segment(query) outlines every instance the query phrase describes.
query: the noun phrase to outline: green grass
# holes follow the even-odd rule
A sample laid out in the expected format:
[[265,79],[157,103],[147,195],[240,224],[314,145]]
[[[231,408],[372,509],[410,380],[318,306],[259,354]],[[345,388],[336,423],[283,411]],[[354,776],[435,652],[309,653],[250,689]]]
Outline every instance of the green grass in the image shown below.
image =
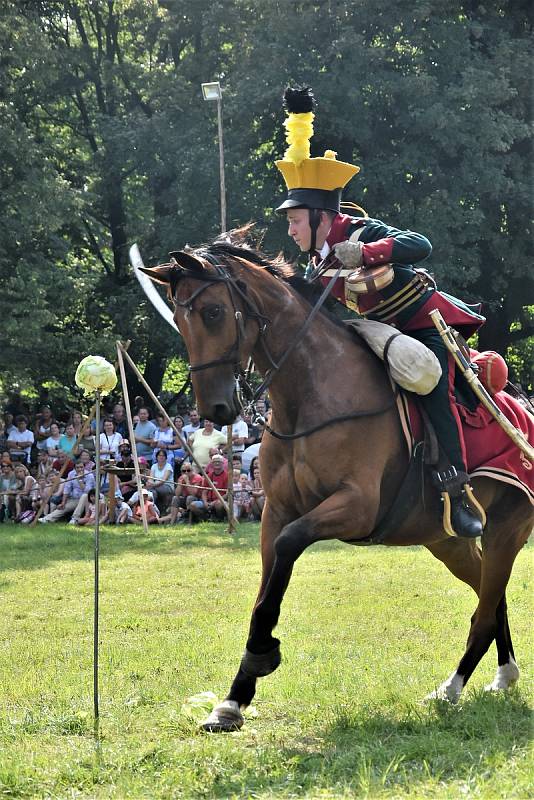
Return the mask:
[[483,660],[458,707],[419,701],[453,670],[462,652],[476,598],[423,549],[353,548],[330,542],[315,546],[298,561],[286,598],[278,629],[284,661],[278,672],[260,681],[254,705],[258,712],[238,734],[204,735],[181,707],[187,697],[209,689],[222,698],[228,689],[242,653],[259,574],[258,527],[248,523],[232,541],[219,525],[155,530],[145,537],[140,529],[103,529],[101,551],[101,747],[94,747],[92,716],[92,533],[59,525],[30,528],[0,525],[0,579],[2,603],[0,663],[0,798],[519,798],[533,797],[529,679],[532,675],[532,547],[520,552],[509,588],[511,626],[522,676],[519,687],[504,695],[483,694],[482,688],[493,676],[497,661],[494,646]]

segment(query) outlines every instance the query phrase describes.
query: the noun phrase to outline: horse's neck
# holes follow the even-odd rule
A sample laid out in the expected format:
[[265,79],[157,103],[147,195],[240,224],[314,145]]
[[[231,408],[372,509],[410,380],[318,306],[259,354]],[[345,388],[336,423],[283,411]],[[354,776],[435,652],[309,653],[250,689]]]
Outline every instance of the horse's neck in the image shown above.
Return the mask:
[[[355,395],[362,395],[361,378],[370,372],[376,375],[376,365],[366,348],[358,343],[350,332],[330,319],[324,313],[319,313],[284,362],[280,370],[276,370],[269,389],[269,393],[277,424],[286,431],[298,425],[312,425],[319,417],[347,414],[354,410]],[[266,315],[270,320],[265,336],[265,344],[274,361],[278,363],[299,334],[311,311],[310,305],[288,288],[264,306]],[[256,366],[263,375],[271,369],[271,365],[263,347],[258,340],[253,356]]]

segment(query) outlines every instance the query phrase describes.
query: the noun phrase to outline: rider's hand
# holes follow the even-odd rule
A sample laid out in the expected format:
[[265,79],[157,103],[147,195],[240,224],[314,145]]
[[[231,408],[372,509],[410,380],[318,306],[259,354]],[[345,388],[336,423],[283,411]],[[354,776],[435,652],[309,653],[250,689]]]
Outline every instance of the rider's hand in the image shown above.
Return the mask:
[[344,266],[348,268],[356,268],[363,265],[362,244],[358,241],[355,242],[345,241],[339,243],[334,246],[334,251],[335,255]]

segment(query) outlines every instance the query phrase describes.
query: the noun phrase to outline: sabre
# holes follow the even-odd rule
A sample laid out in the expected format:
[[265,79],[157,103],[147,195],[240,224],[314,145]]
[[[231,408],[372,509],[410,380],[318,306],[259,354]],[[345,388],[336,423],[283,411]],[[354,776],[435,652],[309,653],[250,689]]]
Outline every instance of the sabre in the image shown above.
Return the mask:
[[436,309],[430,312],[430,316],[445,344],[475,394],[505,432],[530,461],[534,463],[534,448],[528,441],[521,431],[514,426],[505,416],[482,384],[462,352],[450,328],[446,323],[439,310]]
[[137,244],[134,242],[129,251],[129,256],[135,275],[147,297],[158,312],[178,334],[181,334],[174,320],[172,311],[159,294],[150,278],[146,274],[142,272],[140,268],[144,266],[142,258]]

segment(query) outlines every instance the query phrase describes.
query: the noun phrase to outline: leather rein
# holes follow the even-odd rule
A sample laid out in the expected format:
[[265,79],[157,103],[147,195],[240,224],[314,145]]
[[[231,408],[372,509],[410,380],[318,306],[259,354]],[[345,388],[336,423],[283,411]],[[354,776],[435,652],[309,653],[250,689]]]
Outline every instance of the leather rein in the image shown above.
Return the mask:
[[[218,263],[205,254],[201,256],[216,269],[215,274],[188,269],[174,261],[176,268],[186,276],[204,283],[185,300],[179,301],[173,295],[173,302],[178,306],[193,311],[193,302],[213,283],[222,283],[227,287],[234,314],[236,329],[236,338],[230,349],[220,358],[194,365],[189,364],[189,372],[193,373],[227,364],[233,364],[236,390],[241,412],[254,411],[254,405],[271,384],[274,378],[296,346],[301,342],[329,295],[343,268],[343,264],[334,257],[333,262],[339,264],[305,321],[277,362],[273,358],[266,343],[265,336],[270,319],[262,313],[223,264]],[[263,381],[257,389],[253,390],[248,381],[252,365],[250,361],[246,376],[241,364],[240,350],[245,334],[243,314],[236,306],[235,298],[236,294],[245,305],[245,315],[256,320],[259,331],[259,341],[270,365]],[[304,431],[291,434],[278,433],[265,422],[265,430],[271,435],[279,440],[288,441],[308,436],[330,425],[359,418],[379,415],[392,408],[396,401],[394,395],[392,401],[382,408],[355,412],[332,418]],[[316,279],[326,269],[331,265],[332,259],[328,255],[314,271],[312,278]],[[248,402],[243,406],[242,395],[246,395]]]

